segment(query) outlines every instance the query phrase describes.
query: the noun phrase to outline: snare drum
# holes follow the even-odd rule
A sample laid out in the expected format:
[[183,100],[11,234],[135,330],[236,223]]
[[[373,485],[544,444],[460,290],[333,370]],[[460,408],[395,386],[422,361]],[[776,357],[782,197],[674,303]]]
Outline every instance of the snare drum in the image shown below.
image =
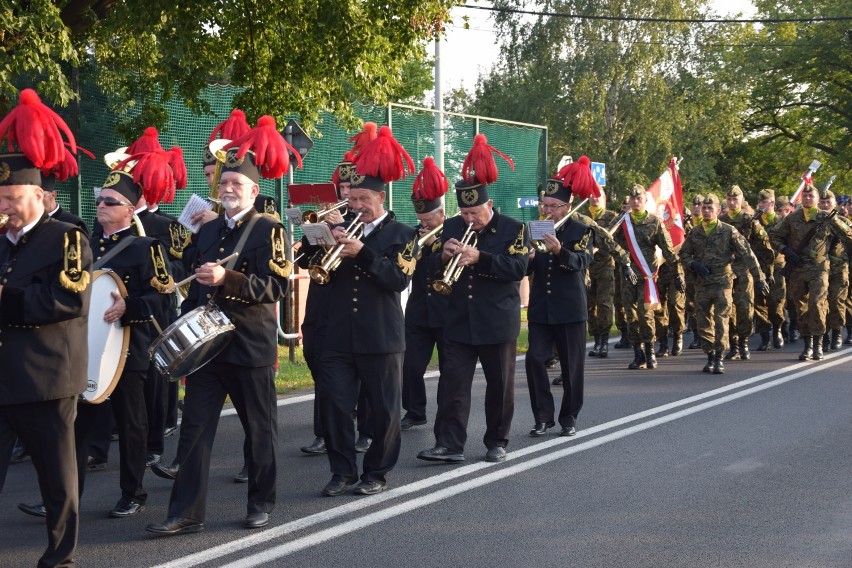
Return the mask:
[[175,381],[199,369],[209,362],[225,348],[231,340],[235,327],[221,310],[213,303],[195,309],[183,315],[159,335],[149,349],[149,356],[159,371],[171,381]]
[[131,331],[129,327],[121,327],[120,322],[108,323],[104,320],[104,314],[114,303],[112,292],[118,292],[123,298],[128,295],[121,280],[113,271],[97,270],[93,274],[90,304],[88,319],[88,363],[87,386],[81,397],[83,402],[98,404],[106,400],[115,388],[124,368],[128,352]]

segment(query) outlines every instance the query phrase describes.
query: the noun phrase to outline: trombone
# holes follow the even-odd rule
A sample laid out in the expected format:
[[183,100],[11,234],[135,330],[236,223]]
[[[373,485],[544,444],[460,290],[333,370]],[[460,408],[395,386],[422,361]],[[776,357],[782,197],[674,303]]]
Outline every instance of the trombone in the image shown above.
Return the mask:
[[317,211],[309,210],[302,213],[302,220],[306,223],[317,223],[321,218],[335,210],[339,210],[344,217],[348,212],[348,198],[335,204],[328,205]]
[[[439,293],[445,295],[451,294],[453,285],[458,281],[465,266],[459,266],[460,258],[461,254],[456,254],[449,262],[444,271],[442,280],[435,280],[432,284],[433,289]],[[477,234],[473,231],[473,222],[471,222],[462,237],[460,241],[461,246],[468,246],[476,249],[478,242]]]
[[[320,264],[311,265],[309,268],[309,274],[311,279],[318,284],[325,285],[329,283],[331,276],[331,272],[337,269],[342,261],[340,254],[345,245],[339,244],[327,250]],[[345,231],[345,237],[349,239],[360,239],[363,235],[364,223],[359,220],[364,212],[359,212]]]
[[[553,234],[555,235],[558,230],[582,207],[590,200],[586,198],[568,212],[565,216],[554,224]],[[537,252],[544,253],[548,252],[547,246],[544,240],[532,240],[531,242]],[[549,214],[544,220],[549,220],[553,216]]]

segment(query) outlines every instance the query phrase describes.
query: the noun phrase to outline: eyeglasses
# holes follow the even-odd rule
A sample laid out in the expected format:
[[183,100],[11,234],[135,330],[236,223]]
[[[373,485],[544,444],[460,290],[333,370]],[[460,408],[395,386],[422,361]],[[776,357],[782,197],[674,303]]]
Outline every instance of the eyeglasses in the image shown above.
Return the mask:
[[230,187],[241,187],[253,185],[254,184],[248,183],[237,182],[229,181],[224,181],[220,180],[217,184],[218,189],[224,189]]
[[96,205],[103,204],[107,206],[132,206],[132,204],[127,202],[121,201],[113,197],[106,197],[98,196],[96,199]]
[[548,204],[542,203],[542,208],[547,209],[558,209],[563,207],[567,207],[567,204]]

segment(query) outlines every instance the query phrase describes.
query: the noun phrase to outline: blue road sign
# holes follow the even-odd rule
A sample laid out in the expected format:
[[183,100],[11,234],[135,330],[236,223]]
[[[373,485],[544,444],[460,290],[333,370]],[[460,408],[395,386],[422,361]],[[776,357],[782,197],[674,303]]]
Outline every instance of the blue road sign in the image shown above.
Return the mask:
[[517,198],[518,208],[536,208],[538,205],[538,197],[525,197],[523,198]]
[[595,181],[602,187],[606,186],[606,169],[604,163],[595,162],[591,162],[591,168]]

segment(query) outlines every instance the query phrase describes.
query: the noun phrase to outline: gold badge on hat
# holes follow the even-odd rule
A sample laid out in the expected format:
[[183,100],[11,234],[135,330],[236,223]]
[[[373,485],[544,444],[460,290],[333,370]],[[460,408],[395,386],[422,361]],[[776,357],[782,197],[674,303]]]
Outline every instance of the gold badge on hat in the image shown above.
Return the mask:
[[351,173],[350,178],[351,182],[353,185],[358,186],[363,183],[366,178],[366,176],[358,174],[353,170]]
[[415,211],[416,213],[421,214],[425,212],[425,202],[421,200],[414,200],[413,202]]
[[106,188],[107,187],[112,187],[116,185],[120,182],[120,175],[116,172],[111,172],[108,176],[102,187]]
[[59,277],[61,286],[72,292],[79,293],[83,292],[88,286],[90,279],[90,275],[88,271],[82,270],[80,231],[76,230],[73,233],[73,238],[69,240],[69,233],[64,234],[64,265]]
[[11,168],[7,162],[0,162],[0,183],[7,181],[11,175]]
[[150,248],[152,266],[154,270],[154,275],[149,284],[160,293],[165,294],[171,293],[174,289],[174,281],[169,273],[165,259],[159,242],[153,242]]
[[345,164],[341,164],[338,169],[338,177],[340,181],[348,181],[352,176],[354,172],[354,169],[351,163],[347,163]]
[[549,180],[546,185],[544,194],[551,195],[556,194],[559,190],[561,184],[562,183],[554,180]]
[[277,225],[272,228],[271,237],[271,257],[268,263],[270,270],[275,274],[283,278],[288,278],[292,270],[292,263],[286,259],[286,242],[284,234],[284,229],[282,225]]
[[479,199],[479,194],[477,190],[472,188],[473,189],[466,189],[462,190],[460,196],[462,203],[468,206],[473,206]]

